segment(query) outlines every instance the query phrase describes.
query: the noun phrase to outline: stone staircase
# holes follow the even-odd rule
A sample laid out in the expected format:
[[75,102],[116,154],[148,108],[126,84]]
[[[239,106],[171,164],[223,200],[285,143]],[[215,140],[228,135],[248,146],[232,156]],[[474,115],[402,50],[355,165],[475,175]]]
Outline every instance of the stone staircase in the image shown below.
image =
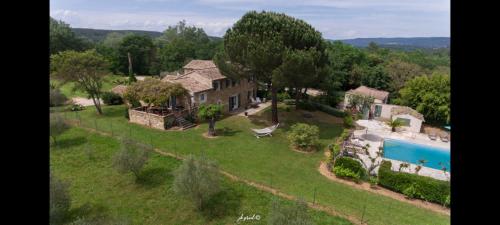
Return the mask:
[[196,125],[187,120],[186,120],[181,116],[175,116],[176,118],[176,120],[178,124],[182,129],[183,130],[185,130],[196,126]]

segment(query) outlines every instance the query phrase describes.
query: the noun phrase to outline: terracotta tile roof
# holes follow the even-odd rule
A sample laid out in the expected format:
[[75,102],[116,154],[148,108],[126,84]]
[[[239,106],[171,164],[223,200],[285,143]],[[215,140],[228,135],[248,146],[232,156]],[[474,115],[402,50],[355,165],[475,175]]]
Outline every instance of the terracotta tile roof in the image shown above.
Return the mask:
[[350,90],[346,93],[359,94],[367,96],[371,96],[382,101],[388,97],[389,93],[390,92],[383,91],[368,87],[364,86],[361,86],[357,88],[352,90]]
[[195,93],[212,89],[212,85],[211,80],[205,78],[199,74],[195,72],[187,74],[178,76],[170,75],[165,76],[162,80],[163,82],[178,83],[180,84],[189,91],[193,93]]
[[217,68],[208,68],[210,69],[196,70],[195,72],[203,76],[204,77],[211,79],[209,80],[214,80],[225,79],[226,77],[220,73],[219,69]]
[[123,95],[125,92],[127,88],[127,86],[125,85],[118,85],[114,87],[111,90],[111,92],[115,93],[119,95],[123,96]]
[[213,62],[212,60],[192,60],[182,68],[187,69],[199,70],[203,69],[216,68],[216,66]]
[[423,115],[418,112],[415,110],[409,107],[405,106],[396,106],[398,107],[393,107],[391,110],[391,115],[396,115],[407,114],[412,116],[421,120],[425,120],[424,119]]
[[177,75],[167,75],[161,80],[166,82],[179,83],[185,88],[191,92],[195,93],[212,89],[212,82],[215,80],[225,79],[226,77],[220,73],[219,69],[216,66],[211,60],[192,60],[182,68],[191,70],[192,71]]

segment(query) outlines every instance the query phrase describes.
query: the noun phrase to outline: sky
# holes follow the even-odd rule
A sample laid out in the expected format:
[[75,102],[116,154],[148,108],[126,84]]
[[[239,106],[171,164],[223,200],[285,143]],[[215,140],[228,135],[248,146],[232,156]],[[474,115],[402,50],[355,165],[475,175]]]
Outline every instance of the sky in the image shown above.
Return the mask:
[[227,29],[229,28],[249,10],[280,12],[303,20],[310,24],[323,34],[324,39],[340,39],[388,37],[450,37],[450,0],[50,0],[50,16],[56,19],[62,20],[75,28],[92,28],[96,29],[164,31],[169,25],[174,25],[183,19],[189,25],[203,28],[208,35],[222,37]]

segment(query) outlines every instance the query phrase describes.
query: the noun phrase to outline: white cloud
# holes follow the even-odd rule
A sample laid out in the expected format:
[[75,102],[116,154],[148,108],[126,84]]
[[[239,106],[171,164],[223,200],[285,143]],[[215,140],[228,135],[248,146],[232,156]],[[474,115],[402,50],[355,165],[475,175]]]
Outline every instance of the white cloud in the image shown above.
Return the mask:
[[52,17],[63,20],[68,23],[73,27],[103,29],[110,29],[117,30],[122,29],[141,30],[164,31],[168,26],[177,24],[179,21],[184,19],[188,25],[194,25],[198,27],[202,27],[208,35],[222,36],[228,28],[232,26],[237,19],[228,17],[213,17],[190,13],[183,12],[175,13],[163,13],[141,12],[128,13],[116,12],[106,12],[106,13],[90,11],[77,11],[77,12],[66,10],[55,10],[51,14]]

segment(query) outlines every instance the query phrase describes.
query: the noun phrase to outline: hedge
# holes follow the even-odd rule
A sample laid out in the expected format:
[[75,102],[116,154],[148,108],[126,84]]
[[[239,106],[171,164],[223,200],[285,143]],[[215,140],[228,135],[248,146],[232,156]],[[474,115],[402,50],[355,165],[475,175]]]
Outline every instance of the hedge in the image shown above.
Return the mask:
[[115,93],[111,92],[104,92],[102,95],[102,99],[105,104],[108,105],[118,105],[123,104],[123,100],[121,96]]
[[344,117],[348,114],[340,110],[330,106],[315,102],[311,102],[311,104],[315,106],[316,109],[326,113],[334,116],[343,118]]
[[339,158],[335,160],[335,163],[334,168],[339,167],[345,168],[350,170],[354,173],[358,174],[360,178],[361,178],[365,177],[367,173],[363,166],[356,160],[352,158],[346,157],[339,157]]
[[396,172],[391,170],[392,163],[389,161],[383,161],[380,166],[378,173],[379,181],[379,185],[380,185],[394,191],[402,193],[412,193],[412,197],[419,198],[431,202],[438,203],[442,205],[449,205],[449,201],[450,189],[450,183],[446,181],[443,181],[419,175],[401,172]]

